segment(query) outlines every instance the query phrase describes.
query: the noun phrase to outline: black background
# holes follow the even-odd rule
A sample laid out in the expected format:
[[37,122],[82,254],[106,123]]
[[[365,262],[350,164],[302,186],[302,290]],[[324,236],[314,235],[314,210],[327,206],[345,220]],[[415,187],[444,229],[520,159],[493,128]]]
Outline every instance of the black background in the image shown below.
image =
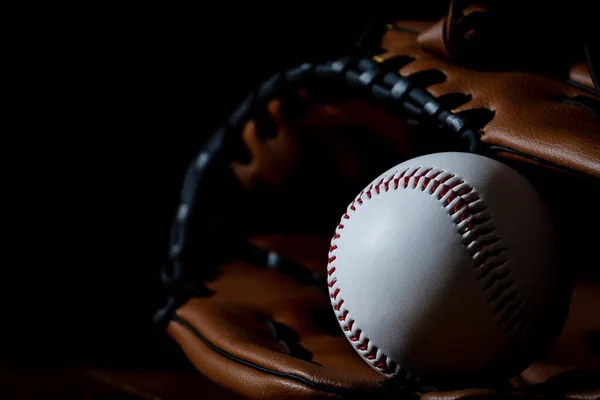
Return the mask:
[[422,2],[373,2],[325,7],[314,3],[281,3],[276,6],[230,3],[189,6],[174,5],[106,6],[37,11],[31,30],[22,27],[14,35],[26,39],[15,58],[25,74],[19,98],[28,100],[17,139],[23,139],[14,195],[25,211],[14,212],[19,228],[12,233],[18,244],[8,246],[4,280],[7,286],[0,357],[18,363],[56,363],[89,362],[137,366],[164,366],[173,349],[150,322],[157,303],[158,271],[166,255],[170,223],[174,213],[184,170],[205,139],[222,123],[249,91],[274,72],[310,59],[333,58],[350,50],[362,31],[374,20],[417,19],[437,20],[447,11],[446,1]]

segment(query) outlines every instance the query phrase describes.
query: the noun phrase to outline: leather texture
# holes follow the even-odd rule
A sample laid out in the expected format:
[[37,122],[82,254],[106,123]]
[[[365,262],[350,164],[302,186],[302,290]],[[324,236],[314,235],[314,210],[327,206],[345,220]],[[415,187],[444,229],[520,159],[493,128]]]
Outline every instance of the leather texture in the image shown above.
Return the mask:
[[[384,35],[380,46],[387,51],[381,57],[385,59],[396,56],[408,56],[415,59],[398,70],[400,75],[407,76],[423,71],[439,70],[446,76],[446,81],[428,86],[428,91],[438,98],[455,93],[463,93],[471,96],[469,101],[454,108],[456,112],[488,110],[493,116],[490,121],[481,128],[481,140],[491,146],[498,146],[498,152],[516,152],[553,163],[557,167],[595,177],[600,177],[600,143],[597,139],[600,131],[600,125],[596,116],[584,107],[573,104],[570,100],[582,97],[600,100],[598,96],[548,77],[525,72],[473,70],[443,59],[424,50],[417,42],[418,35],[406,31],[391,28]],[[396,26],[404,26],[404,22],[398,22]]]
[[[178,316],[197,329],[205,340],[227,353],[227,357],[210,350],[196,335],[179,322],[171,322],[168,330],[182,345],[188,356],[201,371],[229,389],[254,398],[278,398],[282,393],[295,398],[323,398],[336,397],[336,393],[352,393],[365,395],[380,389],[376,383],[381,379],[375,372],[364,366],[362,360],[354,355],[343,336],[339,335],[329,312],[330,307],[326,296],[309,286],[303,286],[281,273],[238,262],[222,266],[219,272],[223,278],[209,284],[209,288],[216,293],[210,298],[192,300],[177,312]],[[249,365],[243,365],[240,360],[246,361]]]
[[490,376],[497,380],[510,378],[532,363],[556,339],[564,321],[569,301],[568,280],[560,273],[554,225],[547,206],[538,192],[526,179],[504,164],[483,156],[452,152],[444,152],[417,157],[393,167],[376,178],[350,204],[341,218],[331,243],[328,268],[328,286],[333,308],[348,340],[369,365],[384,375],[414,374],[421,377],[434,376],[436,382],[446,378],[456,382],[478,376],[476,383]]
[[[479,134],[488,156],[513,167],[539,190],[555,219],[562,257],[558,260],[573,289],[567,320],[557,340],[526,369],[511,379],[471,386],[450,383],[433,387],[385,378],[363,361],[348,341],[337,321],[326,285],[310,283],[314,277],[325,278],[331,236],[348,205],[367,184],[394,165],[420,155],[457,148],[456,138],[437,135],[433,129],[422,130],[408,119],[332,85],[310,85],[265,104],[269,125],[253,119],[243,125],[240,136],[231,141],[228,151],[207,174],[199,207],[201,214],[192,247],[198,247],[199,259],[187,265],[182,281],[187,290],[207,286],[178,307],[165,329],[200,372],[229,390],[251,399],[418,398],[429,399],[532,398],[586,399],[600,397],[600,315],[596,309],[600,301],[600,272],[596,262],[597,235],[593,231],[600,221],[595,193],[600,193],[600,121],[577,99],[599,99],[595,93],[549,76],[522,71],[475,70],[454,60],[442,57],[425,44],[425,33],[433,22],[405,21],[389,25],[379,40],[381,60],[403,54],[413,59],[396,71],[403,76],[434,70],[444,72],[444,81],[426,86],[426,91],[445,104],[451,104],[456,115],[468,115],[480,124]],[[431,335],[448,335],[453,326],[441,329],[432,328]]]
[[579,62],[573,64],[569,69],[568,76],[570,80],[586,87],[593,88],[594,86],[589,70],[585,62]]
[[490,0],[453,0],[448,2],[448,11],[445,16],[419,34],[418,42],[424,50],[462,65],[479,68],[488,68],[533,71],[552,75],[557,78],[565,78],[564,73],[569,66],[583,60],[585,47],[593,43],[593,29],[589,28],[595,23],[592,17],[594,13],[589,4],[580,3],[566,8],[560,4],[548,4],[543,9],[539,7],[523,8],[517,0],[506,0],[501,2]]

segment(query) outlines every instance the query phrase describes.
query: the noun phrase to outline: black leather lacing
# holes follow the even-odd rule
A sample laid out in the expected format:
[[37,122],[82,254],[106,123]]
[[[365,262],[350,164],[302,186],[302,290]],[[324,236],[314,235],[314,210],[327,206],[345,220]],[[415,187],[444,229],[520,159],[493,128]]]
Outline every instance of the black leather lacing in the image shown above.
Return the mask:
[[[335,81],[355,89],[356,95],[388,105],[391,110],[404,117],[424,121],[436,121],[437,125],[450,131],[465,142],[465,151],[478,152],[479,139],[476,129],[472,129],[464,118],[444,108],[424,87],[445,80],[443,74],[437,70],[419,72],[407,77],[401,77],[395,71],[413,60],[409,57],[399,56],[381,62],[376,55],[364,56],[364,51],[358,51],[359,56],[347,56],[334,61],[317,64],[307,62],[271,77],[259,86],[256,91],[250,94],[231,115],[226,122],[206,143],[187,169],[180,196],[180,202],[172,225],[168,263],[161,270],[161,279],[168,293],[167,304],[156,313],[155,320],[158,324],[166,322],[176,307],[188,298],[207,292],[201,286],[191,293],[189,287],[181,284],[183,268],[183,254],[187,245],[188,224],[209,167],[221,155],[226,155],[227,143],[236,142],[241,130],[247,121],[254,118],[262,136],[274,136],[275,129],[266,111],[266,104],[271,100],[300,85],[316,81]],[[300,272],[301,267],[270,252],[266,259],[278,261],[270,267],[284,266],[283,270],[294,276],[301,277],[322,287],[323,277],[319,276],[309,279],[306,274]]]
[[[372,46],[358,47],[355,54],[331,61],[320,63],[307,62],[276,74],[264,82],[239,105],[226,122],[206,143],[187,169],[180,196],[180,202],[171,229],[169,257],[161,272],[161,278],[167,293],[166,303],[155,315],[154,319],[157,324],[167,323],[176,308],[191,297],[200,296],[209,292],[203,287],[182,284],[183,264],[183,255],[186,249],[190,217],[197,202],[197,193],[202,190],[209,167],[221,156],[226,158],[234,143],[239,144],[240,133],[245,123],[251,119],[255,120],[261,136],[271,137],[276,134],[275,127],[265,108],[268,102],[287,93],[300,86],[314,82],[336,82],[352,89],[356,95],[368,101],[387,105],[391,111],[405,118],[410,118],[419,122],[434,122],[436,126],[449,131],[464,142],[464,150],[471,152],[480,152],[478,128],[469,124],[467,119],[449,110],[424,88],[428,86],[445,80],[444,74],[436,70],[418,72],[410,76],[399,76],[397,70],[413,60],[406,56],[393,57],[383,61],[378,56],[382,50]],[[265,255],[265,265],[278,270],[323,288],[324,276],[305,273],[302,267],[271,252]]]
[[577,96],[570,98],[565,98],[561,101],[566,104],[569,104],[581,107],[585,109],[596,117],[596,119],[600,120],[600,100],[587,96],[579,95],[581,96]]

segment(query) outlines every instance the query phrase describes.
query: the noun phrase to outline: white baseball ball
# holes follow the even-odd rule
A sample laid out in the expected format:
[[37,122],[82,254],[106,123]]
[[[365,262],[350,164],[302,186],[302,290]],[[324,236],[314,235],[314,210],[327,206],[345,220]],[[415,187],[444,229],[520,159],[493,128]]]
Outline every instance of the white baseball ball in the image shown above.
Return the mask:
[[361,357],[376,370],[388,377],[403,375],[417,379],[473,381],[514,376],[531,364],[555,340],[563,325],[570,297],[570,285],[560,271],[555,233],[551,215],[541,196],[527,179],[505,164],[487,157],[466,153],[435,153],[411,159],[386,171],[365,188],[347,208],[331,242],[328,266],[329,293],[336,316],[348,340]]

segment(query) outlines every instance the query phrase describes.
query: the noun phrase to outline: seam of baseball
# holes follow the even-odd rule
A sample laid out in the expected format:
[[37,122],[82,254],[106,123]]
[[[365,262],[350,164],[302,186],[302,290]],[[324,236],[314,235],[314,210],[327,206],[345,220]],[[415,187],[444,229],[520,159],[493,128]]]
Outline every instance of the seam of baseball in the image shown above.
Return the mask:
[[346,336],[366,361],[385,375],[409,374],[387,355],[358,327],[344,303],[342,290],[337,283],[335,262],[337,245],[335,243],[344,228],[343,222],[365,202],[373,197],[392,190],[406,189],[419,190],[437,198],[448,212],[453,221],[462,240],[462,244],[473,261],[477,280],[482,283],[487,303],[491,305],[493,314],[511,340],[516,340],[525,332],[529,319],[529,309],[520,294],[511,276],[512,272],[507,266],[506,250],[501,245],[501,238],[497,236],[486,205],[474,189],[463,180],[453,174],[433,168],[412,167],[384,177],[361,192],[348,207],[336,229],[330,245],[327,272],[327,280],[330,298],[335,313]]

